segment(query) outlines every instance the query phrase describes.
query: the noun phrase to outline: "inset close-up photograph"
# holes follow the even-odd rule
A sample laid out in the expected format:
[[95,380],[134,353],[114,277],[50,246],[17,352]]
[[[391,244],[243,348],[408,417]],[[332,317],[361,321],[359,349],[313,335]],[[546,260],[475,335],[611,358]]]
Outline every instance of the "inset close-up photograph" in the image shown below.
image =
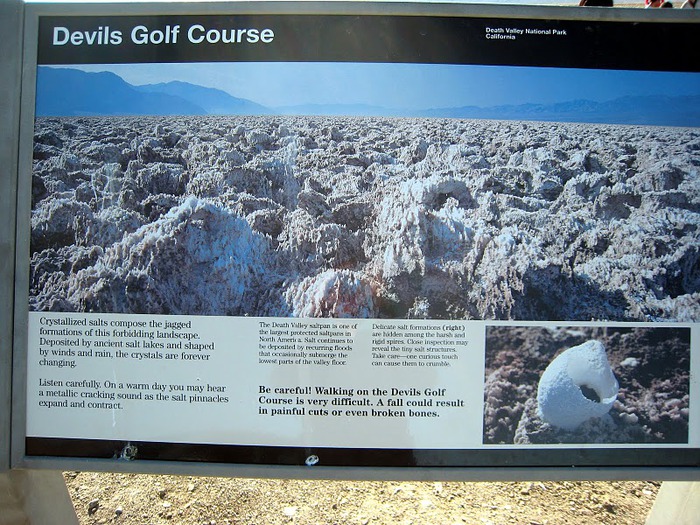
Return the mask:
[[690,362],[690,329],[678,327],[540,327],[488,326],[486,334],[486,370],[484,396],[484,444],[605,444],[624,443],[655,444],[688,442]]

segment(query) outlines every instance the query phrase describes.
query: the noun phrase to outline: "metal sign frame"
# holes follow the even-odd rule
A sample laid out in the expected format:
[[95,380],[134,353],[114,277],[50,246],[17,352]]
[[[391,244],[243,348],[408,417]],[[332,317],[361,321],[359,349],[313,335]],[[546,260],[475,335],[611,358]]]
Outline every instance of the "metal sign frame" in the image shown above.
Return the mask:
[[[25,180],[32,171],[32,156],[39,22],[43,16],[204,15],[236,14],[273,15],[394,15],[460,17],[492,17],[502,19],[536,18],[553,20],[610,21],[630,24],[655,20],[671,23],[699,23],[700,17],[690,17],[678,10],[657,12],[634,9],[574,9],[570,8],[411,3],[339,2],[242,2],[238,3],[64,4],[25,4],[24,38],[22,72],[21,129],[18,140],[2,143],[1,159],[9,159],[12,168],[13,149],[19,145],[18,180],[3,180],[2,209],[12,211],[10,219],[2,221],[2,228],[14,231],[13,216],[17,219],[17,239],[14,276],[11,268],[0,267],[3,286],[11,280],[15,285],[15,304],[2,304],[2,324],[9,326],[14,315],[12,423],[12,467],[17,468],[193,474],[200,475],[328,479],[364,479],[519,480],[642,479],[695,480],[700,472],[698,465],[675,467],[654,466],[564,467],[513,467],[506,464],[489,467],[377,467],[238,464],[207,462],[198,463],[167,460],[128,461],[123,458],[107,459],[29,456],[26,452],[26,434],[28,319],[27,308],[29,235],[31,228],[28,211],[32,187]],[[2,79],[1,88],[11,94],[17,87],[11,74]],[[10,97],[9,111],[1,107],[11,123],[17,121],[17,109]],[[9,53],[9,66],[19,70],[19,53]],[[9,362],[9,355],[0,354],[0,374],[6,373],[2,365]],[[16,22],[21,5],[10,4]],[[0,21],[12,25],[12,17],[2,16]],[[0,330],[3,344],[8,330]],[[3,429],[3,413],[0,409],[0,430]],[[18,207],[14,207],[15,184]],[[0,385],[9,383],[2,375]],[[0,466],[4,453],[0,448]],[[13,235],[9,235],[11,252]],[[692,335],[698,336],[696,326]]]
[[0,241],[0,250],[5,256],[0,263],[0,296],[3,300],[0,310],[0,472],[9,468],[10,460],[12,365],[13,303],[11,299],[14,295],[14,267],[17,169],[18,155],[21,65],[23,5],[19,1],[0,2],[0,32],[5,40],[5,51],[0,58],[0,68],[4,73],[0,81],[0,118],[4,124],[0,130],[0,163],[4,167],[0,173]]

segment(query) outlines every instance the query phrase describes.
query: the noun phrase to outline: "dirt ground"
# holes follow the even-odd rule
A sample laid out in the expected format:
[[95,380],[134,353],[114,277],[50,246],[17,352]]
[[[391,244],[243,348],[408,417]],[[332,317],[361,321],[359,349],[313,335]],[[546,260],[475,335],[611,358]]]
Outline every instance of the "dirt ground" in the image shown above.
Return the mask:
[[138,524],[255,525],[297,524],[324,525],[396,525],[513,524],[536,525],[574,524],[643,524],[660,487],[659,482],[522,482],[500,483],[446,482],[364,482],[243,479],[65,472],[64,476],[81,525],[104,524],[134,525]]

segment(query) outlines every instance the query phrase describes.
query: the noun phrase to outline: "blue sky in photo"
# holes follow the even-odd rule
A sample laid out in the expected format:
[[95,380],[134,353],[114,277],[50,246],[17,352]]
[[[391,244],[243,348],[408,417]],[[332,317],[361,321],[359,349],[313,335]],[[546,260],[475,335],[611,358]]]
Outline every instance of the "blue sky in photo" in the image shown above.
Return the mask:
[[215,63],[76,65],[64,66],[89,72],[111,71],[132,85],[164,83],[176,80],[222,90],[235,97],[247,99],[270,108],[308,104],[359,104],[401,109],[425,109],[469,106],[488,107],[502,105],[549,104],[574,100],[607,101],[626,96],[662,95],[667,96],[700,95],[700,74],[694,73],[489,66],[455,65],[350,63],[266,63]]
[[[443,3],[480,4],[501,4],[524,5],[569,5],[573,7],[578,7],[578,0],[570,0],[568,3],[564,0],[386,0],[384,1],[406,2],[406,1]],[[37,3],[54,3],[58,2],[79,3],[89,2],[91,0],[31,0]],[[641,3],[640,0],[616,0],[615,4],[619,6],[622,5],[635,5]],[[104,1],[115,1],[119,3],[142,3],[148,0],[101,0]],[[163,3],[172,3],[174,0],[150,0]],[[361,1],[373,1],[371,0],[358,0]],[[227,1],[225,0],[214,0],[217,1]]]

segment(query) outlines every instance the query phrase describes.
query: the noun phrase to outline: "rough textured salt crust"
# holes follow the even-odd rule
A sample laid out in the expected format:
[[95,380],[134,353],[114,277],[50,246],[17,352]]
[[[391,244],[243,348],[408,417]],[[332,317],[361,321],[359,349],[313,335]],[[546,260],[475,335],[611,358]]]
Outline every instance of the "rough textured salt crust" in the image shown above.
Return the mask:
[[371,284],[363,281],[361,277],[347,270],[336,271],[328,270],[316,276],[306,278],[302,281],[289,287],[285,295],[287,301],[291,308],[291,314],[296,317],[326,317],[349,318],[371,318],[375,316],[374,296]]
[[40,118],[36,120],[32,189],[30,307],[35,310],[193,313],[197,314],[299,315],[310,307],[310,290],[330,274],[346,284],[357,281],[371,297],[359,308],[315,308],[312,312],[330,316],[340,311],[384,318],[580,320],[654,321],[659,320],[699,321],[700,317],[700,133],[697,129],[460,120],[304,117]]
[[67,276],[66,298],[86,311],[173,313],[193,310],[205,314],[243,315],[259,298],[249,296],[250,290],[259,287],[272,258],[269,239],[253,231],[246,221],[222,208],[195,197],[190,197],[155,221],[123,235],[122,239],[106,247],[94,263]]

